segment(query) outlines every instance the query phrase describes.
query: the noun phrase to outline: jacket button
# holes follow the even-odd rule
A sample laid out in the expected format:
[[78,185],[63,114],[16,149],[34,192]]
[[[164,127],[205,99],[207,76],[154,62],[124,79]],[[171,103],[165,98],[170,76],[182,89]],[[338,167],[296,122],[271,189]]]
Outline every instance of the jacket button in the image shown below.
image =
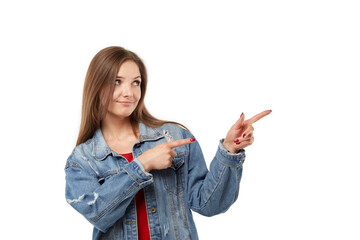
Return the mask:
[[156,208],[151,208],[151,211],[150,209],[151,213],[155,213],[156,212]]

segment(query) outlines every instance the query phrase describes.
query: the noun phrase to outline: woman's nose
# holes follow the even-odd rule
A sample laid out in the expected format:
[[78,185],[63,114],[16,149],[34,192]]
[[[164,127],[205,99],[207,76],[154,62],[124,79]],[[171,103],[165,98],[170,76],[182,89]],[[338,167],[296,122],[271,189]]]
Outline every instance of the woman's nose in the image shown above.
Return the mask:
[[125,84],[121,87],[123,87],[122,90],[122,95],[125,96],[130,96],[130,98],[133,94],[132,89],[130,85],[125,85]]

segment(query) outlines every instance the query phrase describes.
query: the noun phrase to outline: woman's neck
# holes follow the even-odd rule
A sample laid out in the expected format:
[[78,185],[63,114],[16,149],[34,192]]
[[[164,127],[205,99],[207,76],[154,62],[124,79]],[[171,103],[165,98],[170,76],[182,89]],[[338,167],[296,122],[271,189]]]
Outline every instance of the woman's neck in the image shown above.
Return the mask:
[[[110,117],[108,114],[105,119],[102,120],[101,126],[101,130],[106,141],[115,141],[120,140],[126,138],[130,136],[134,136],[136,134],[134,134],[131,121],[129,117],[125,118],[114,117]],[[136,129],[136,132],[138,132],[138,129]]]

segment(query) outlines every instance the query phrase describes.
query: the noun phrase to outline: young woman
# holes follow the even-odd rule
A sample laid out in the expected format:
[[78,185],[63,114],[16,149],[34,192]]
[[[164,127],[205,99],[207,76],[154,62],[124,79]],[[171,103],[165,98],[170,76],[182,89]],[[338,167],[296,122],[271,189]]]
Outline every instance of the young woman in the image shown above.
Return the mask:
[[65,168],[66,178],[66,198],[68,203],[85,217],[94,227],[92,239],[198,239],[198,237],[191,210],[206,216],[212,216],[226,211],[237,199],[245,154],[244,148],[252,144],[254,140],[252,124],[272,111],[267,110],[245,121],[244,113],[230,129],[225,138],[220,140],[216,154],[208,170],[199,144],[189,130],[179,123],[156,119],[147,110],[144,104],[147,82],[146,69],[141,59],[134,53],[121,47],[108,47],[96,54],[89,66],[84,85],[81,124],[76,146],[67,160]]

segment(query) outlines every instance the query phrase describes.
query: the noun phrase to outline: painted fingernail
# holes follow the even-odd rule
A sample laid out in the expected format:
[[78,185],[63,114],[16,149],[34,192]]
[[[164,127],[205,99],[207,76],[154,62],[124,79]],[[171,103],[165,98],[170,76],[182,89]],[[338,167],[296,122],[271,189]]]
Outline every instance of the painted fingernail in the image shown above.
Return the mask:
[[239,142],[239,139],[235,139],[234,142],[235,143]]
[[245,138],[246,134],[243,134],[243,138]]
[[243,112],[240,117],[241,118],[243,116]]
[[195,138],[191,138],[190,141],[190,142],[194,142],[195,140]]

